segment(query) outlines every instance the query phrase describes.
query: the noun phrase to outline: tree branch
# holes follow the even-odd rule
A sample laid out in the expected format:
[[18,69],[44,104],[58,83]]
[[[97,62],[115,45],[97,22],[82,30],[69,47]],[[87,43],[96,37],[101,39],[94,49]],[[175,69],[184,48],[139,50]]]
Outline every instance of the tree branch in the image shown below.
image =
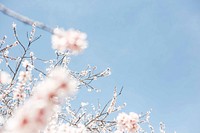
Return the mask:
[[16,12],[8,8],[2,4],[0,2],[0,11],[4,14],[13,18],[24,23],[25,24],[32,26],[34,23],[36,27],[48,32],[52,34],[53,34],[53,29],[38,21],[35,21],[31,19]]

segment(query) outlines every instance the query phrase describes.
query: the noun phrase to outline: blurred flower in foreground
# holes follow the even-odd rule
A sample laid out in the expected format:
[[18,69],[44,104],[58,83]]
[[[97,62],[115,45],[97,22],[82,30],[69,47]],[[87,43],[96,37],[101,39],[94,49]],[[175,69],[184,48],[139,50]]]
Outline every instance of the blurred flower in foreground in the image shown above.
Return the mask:
[[73,54],[77,54],[81,52],[86,48],[87,48],[87,35],[84,33],[77,30],[72,29],[65,31],[64,29],[56,28],[54,30],[54,35],[52,35],[52,45],[53,49],[55,49],[59,51],[63,51],[68,50]]
[[86,128],[83,124],[77,124],[76,127],[73,127],[71,124],[70,126],[67,122],[67,124],[63,124],[50,127],[50,128],[45,130],[44,133],[88,133],[87,129]]
[[24,105],[17,110],[11,119],[8,120],[5,126],[5,132],[2,133],[36,133],[47,125],[49,117],[54,113],[53,109],[54,109],[57,103],[54,99],[56,98],[60,99],[64,97],[65,95],[63,94],[68,94],[76,91],[77,89],[78,84],[76,80],[72,78],[68,71],[64,68],[60,67],[57,67],[51,71],[45,80],[41,82],[34,88],[35,92],[34,92],[32,97],[24,103]]
[[11,81],[11,77],[8,73],[4,71],[0,71],[0,84],[9,84]]

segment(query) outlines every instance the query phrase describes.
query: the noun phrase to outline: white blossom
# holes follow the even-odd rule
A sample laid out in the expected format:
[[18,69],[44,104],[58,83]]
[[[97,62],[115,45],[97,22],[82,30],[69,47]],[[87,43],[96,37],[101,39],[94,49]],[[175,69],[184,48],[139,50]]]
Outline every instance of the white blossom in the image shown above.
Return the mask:
[[0,71],[0,83],[5,84],[9,84],[11,81],[11,77],[9,73],[8,75],[8,73],[4,71]]
[[12,28],[15,29],[16,27],[16,23],[13,22],[12,24]]
[[55,49],[59,51],[63,51],[68,50],[72,52],[72,54],[77,54],[81,52],[86,48],[87,48],[87,36],[86,34],[81,32],[77,30],[71,29],[66,31],[63,29],[57,28],[55,29],[54,30],[54,35],[52,37],[52,45],[53,49]]
[[136,133],[136,132],[139,128],[138,121],[139,123],[139,118],[138,114],[134,113],[135,112],[130,112],[129,115],[125,113],[120,113],[117,117],[117,129],[120,131],[125,132],[123,131],[128,131],[130,133]]
[[88,105],[90,103],[86,102],[81,102],[81,106],[83,107]]
[[111,70],[112,69],[108,68],[107,69],[103,71],[100,75],[104,77],[111,75]]
[[17,90],[19,89],[15,90],[14,89],[13,95],[13,99],[23,101],[21,100],[25,100],[26,94],[23,90]]
[[22,66],[27,69],[30,70],[32,70],[34,66],[27,60],[25,60],[22,62]]
[[29,80],[31,80],[31,72],[29,71],[20,71],[18,78],[19,81],[21,82],[25,82]]

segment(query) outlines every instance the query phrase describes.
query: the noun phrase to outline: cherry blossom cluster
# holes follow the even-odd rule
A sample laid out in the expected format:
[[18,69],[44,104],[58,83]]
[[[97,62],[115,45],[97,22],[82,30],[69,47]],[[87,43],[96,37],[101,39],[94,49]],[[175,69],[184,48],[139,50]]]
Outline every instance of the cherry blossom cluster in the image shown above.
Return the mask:
[[78,83],[75,79],[70,76],[69,72],[65,71],[67,70],[61,67],[57,67],[59,68],[56,68],[51,71],[46,79],[40,83],[34,88],[34,92],[32,97],[27,100],[22,107],[21,107],[15,112],[13,117],[7,121],[6,125],[5,126],[5,133],[35,133],[44,128],[48,122],[48,118],[52,115],[54,106],[59,102],[55,99],[63,98],[62,97],[66,96],[66,94],[70,94],[76,92],[78,84]]
[[65,31],[65,30],[60,28],[56,28],[55,30],[54,28],[54,35],[52,37],[52,45],[53,49],[59,50],[60,51],[64,51],[68,50],[71,51],[72,54],[77,54],[81,52],[86,48],[87,48],[87,36],[86,34],[81,32],[77,30],[72,29]]
[[139,118],[138,114],[134,113],[135,112],[131,112],[128,114],[124,113],[120,113],[117,117],[117,131],[115,132],[124,132],[126,131],[130,133],[134,133],[138,131],[139,127],[138,121],[139,123]]
[[24,101],[26,97],[25,88],[25,84],[26,86],[27,82],[32,80],[32,75],[31,77],[32,73],[33,66],[28,60],[24,60],[22,63],[23,68],[24,66],[25,71],[20,71],[18,77],[18,81],[16,87],[14,89],[14,96],[13,98],[19,101],[20,103],[20,101]]
[[46,129],[44,132],[45,133],[86,133],[90,132],[86,129],[85,125],[81,124],[79,124],[75,127],[74,128],[71,124],[70,126],[67,122],[67,124],[62,124],[54,126],[50,126],[52,127]]

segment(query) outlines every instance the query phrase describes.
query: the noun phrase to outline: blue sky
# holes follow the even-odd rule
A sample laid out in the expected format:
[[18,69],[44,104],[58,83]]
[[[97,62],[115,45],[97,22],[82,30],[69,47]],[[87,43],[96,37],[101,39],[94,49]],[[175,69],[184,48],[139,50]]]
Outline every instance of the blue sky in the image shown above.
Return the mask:
[[[153,109],[152,118],[152,122],[155,127],[158,127],[159,121],[163,121],[167,127],[167,131],[171,132],[175,130],[179,133],[196,133],[200,132],[199,124],[200,114],[200,51],[200,1],[196,0],[109,0],[58,0],[60,1],[47,0],[43,1],[39,0],[30,1],[24,0],[17,1],[7,0],[2,0],[1,2],[12,9],[35,20],[41,21],[52,27],[60,26],[67,29],[72,27],[88,33],[89,47],[82,55],[73,57],[69,68],[77,71],[85,68],[88,64],[97,66],[100,71],[108,67],[112,67],[112,75],[108,78],[97,81],[96,86],[102,89],[102,93],[97,96],[103,101],[112,96],[114,86],[120,87],[124,86],[123,96],[119,99],[120,103],[126,102],[127,106],[124,111],[144,112],[152,108]],[[18,25],[18,31],[21,36],[26,36],[26,31],[30,31],[30,27],[8,17],[0,13],[0,36],[6,35],[12,39],[11,25],[14,20]],[[37,33],[43,36],[37,43],[37,47],[33,47],[38,56],[49,57],[53,57],[53,49],[51,51],[50,34],[37,29]],[[91,95],[87,97],[96,101],[96,96]],[[87,93],[80,93],[79,97],[85,97]]]

